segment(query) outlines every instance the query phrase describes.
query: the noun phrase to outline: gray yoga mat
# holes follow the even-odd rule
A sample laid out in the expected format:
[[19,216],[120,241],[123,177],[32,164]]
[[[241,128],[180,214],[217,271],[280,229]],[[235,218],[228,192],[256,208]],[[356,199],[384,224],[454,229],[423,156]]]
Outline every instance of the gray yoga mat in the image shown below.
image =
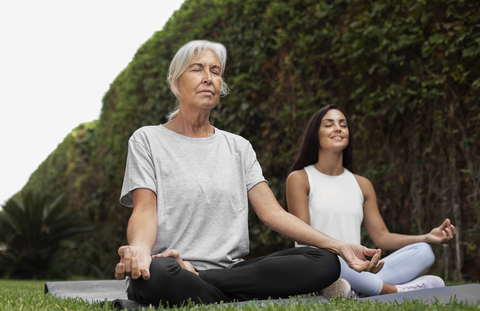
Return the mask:
[[88,281],[69,281],[47,282],[45,284],[45,294],[49,294],[61,298],[81,298],[91,303],[96,302],[104,302],[106,299],[110,301],[117,299],[127,299],[126,288],[127,290],[126,280],[92,280]]
[[396,302],[400,304],[405,301],[419,300],[428,303],[443,302],[446,304],[452,304],[455,298],[458,303],[462,302],[465,305],[473,304],[476,305],[480,303],[480,284],[466,284],[468,285],[451,286],[436,288],[400,293],[382,295],[360,298],[357,300],[364,301],[368,300],[372,302],[378,301],[383,303]]
[[[127,299],[126,290],[126,280],[96,280],[94,281],[77,281],[45,282],[45,294],[49,294],[61,298],[81,298],[91,303],[96,302],[104,302],[106,299],[122,309],[135,310],[142,307],[147,308],[149,307],[130,300]],[[428,303],[443,302],[446,304],[451,304],[455,298],[458,303],[478,305],[480,302],[480,284],[470,284],[464,285],[422,290],[409,292],[375,296],[364,298],[358,298],[359,302],[368,300],[373,302],[378,301],[384,303],[391,302],[401,304],[405,301],[419,300]],[[322,303],[329,302],[329,299],[323,296],[317,296],[315,297],[306,297],[287,299],[278,299],[227,303],[230,305],[239,306],[252,303],[261,305],[272,304],[311,303]]]
[[[49,282],[45,282],[45,293],[60,298],[81,298],[91,303],[98,302],[103,303],[106,299],[121,309],[136,310],[140,308],[147,308],[149,307],[132,300],[128,300],[126,292],[127,287],[125,280],[93,280],[91,281],[71,281]],[[307,297],[287,299],[275,299],[267,300],[247,301],[228,303],[228,305],[239,306],[252,303],[261,305],[274,304],[307,303],[320,303],[329,302],[329,299],[323,296],[317,296],[315,297]]]

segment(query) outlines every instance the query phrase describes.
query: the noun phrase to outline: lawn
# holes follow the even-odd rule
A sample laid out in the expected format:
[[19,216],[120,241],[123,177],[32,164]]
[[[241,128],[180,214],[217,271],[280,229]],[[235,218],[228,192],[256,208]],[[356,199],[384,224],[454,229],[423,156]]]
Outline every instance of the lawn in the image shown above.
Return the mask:
[[[0,280],[0,311],[59,310],[84,310],[88,311],[92,310],[117,310],[110,306],[97,304],[93,305],[81,299],[59,299],[48,295],[44,295],[44,285],[45,281],[30,281]],[[395,304],[365,303],[353,300],[343,299],[332,299],[330,304],[314,304],[292,305],[272,305],[261,307],[254,304],[239,307],[227,306],[219,307],[215,305],[205,306],[199,306],[196,310],[217,310],[262,311],[272,310],[287,311],[322,310],[342,311],[343,310],[377,310],[381,311],[392,310],[398,311],[415,310],[478,310],[480,308],[470,305],[463,309],[461,305],[455,304],[447,306],[440,302],[431,305],[418,302],[410,303],[405,303],[400,306]],[[191,309],[191,307],[185,307],[174,310],[186,310]]]

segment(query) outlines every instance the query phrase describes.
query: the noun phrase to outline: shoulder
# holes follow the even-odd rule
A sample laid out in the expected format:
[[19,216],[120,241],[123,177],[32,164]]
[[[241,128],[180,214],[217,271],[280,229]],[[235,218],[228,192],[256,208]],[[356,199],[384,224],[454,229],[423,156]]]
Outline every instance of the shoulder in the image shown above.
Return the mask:
[[374,189],[372,183],[366,178],[362,176],[355,174],[353,174],[365,198],[367,198],[370,194],[374,193]]
[[144,126],[138,129],[131,135],[130,140],[133,141],[142,142],[149,139],[150,136],[160,133],[160,126],[156,125],[153,125],[149,126]]
[[291,172],[287,178],[287,186],[298,188],[299,187],[309,189],[309,185],[308,176],[304,168],[300,170],[298,170]]
[[239,153],[242,154],[254,155],[255,153],[253,147],[249,141],[245,138],[239,135],[235,134],[215,128],[219,137],[219,141],[221,142],[222,146],[234,150]]
[[241,136],[237,134],[232,133],[222,130],[215,128],[216,131],[218,131],[218,135],[219,135],[230,141],[233,141],[237,143],[244,144],[250,144],[248,140]]
[[306,172],[305,169],[300,169],[302,170],[298,170],[291,172],[287,178],[287,180],[297,181],[304,180],[308,180],[308,177]]

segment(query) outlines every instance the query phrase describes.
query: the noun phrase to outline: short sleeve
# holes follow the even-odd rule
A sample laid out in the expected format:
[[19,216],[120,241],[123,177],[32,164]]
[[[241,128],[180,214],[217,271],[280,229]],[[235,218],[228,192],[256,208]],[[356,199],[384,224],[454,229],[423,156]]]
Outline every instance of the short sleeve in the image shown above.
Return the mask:
[[142,142],[135,141],[132,136],[129,141],[128,146],[128,150],[125,174],[120,199],[120,203],[128,207],[133,207],[133,200],[132,191],[141,188],[145,188],[150,190],[157,194],[156,184],[157,185],[154,163],[151,152]]
[[248,142],[245,153],[245,166],[246,186],[248,191],[256,185],[261,182],[267,182],[263,175],[261,166],[257,160],[256,154],[251,144]]

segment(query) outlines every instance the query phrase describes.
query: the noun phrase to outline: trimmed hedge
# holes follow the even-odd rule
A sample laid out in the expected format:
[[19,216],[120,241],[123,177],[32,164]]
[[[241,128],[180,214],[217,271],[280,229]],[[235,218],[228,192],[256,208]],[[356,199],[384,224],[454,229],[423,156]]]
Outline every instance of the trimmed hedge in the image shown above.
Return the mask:
[[[116,248],[126,242],[125,231],[130,211],[118,203],[124,170],[128,137],[140,126],[164,123],[166,114],[175,107],[175,99],[164,82],[168,66],[178,48],[192,39],[207,39],[223,43],[229,52],[225,78],[231,91],[212,112],[210,121],[219,128],[242,135],[251,141],[272,189],[280,200],[288,168],[294,159],[298,137],[311,114],[328,103],[336,103],[348,110],[354,129],[354,156],[356,172],[370,179],[376,188],[381,213],[391,232],[422,234],[441,224],[449,216],[460,231],[457,242],[450,242],[450,248],[432,246],[437,255],[436,272],[448,279],[468,276],[473,280],[480,280],[478,272],[480,234],[480,144],[478,138],[480,130],[480,13],[476,1],[416,0],[389,1],[325,0],[254,1],[250,0],[186,0],[161,31],[156,32],[138,51],[133,60],[115,80],[103,99],[102,113],[98,122],[75,129],[32,176],[26,187],[55,193],[66,192],[72,207],[85,212],[92,222],[98,223],[96,235],[79,246],[77,256],[82,256],[110,278],[117,259]],[[292,242],[266,228],[252,213],[250,221],[252,255],[260,255],[291,246]],[[93,273],[92,267],[86,267],[78,273]],[[372,245],[364,233],[364,244]]]

